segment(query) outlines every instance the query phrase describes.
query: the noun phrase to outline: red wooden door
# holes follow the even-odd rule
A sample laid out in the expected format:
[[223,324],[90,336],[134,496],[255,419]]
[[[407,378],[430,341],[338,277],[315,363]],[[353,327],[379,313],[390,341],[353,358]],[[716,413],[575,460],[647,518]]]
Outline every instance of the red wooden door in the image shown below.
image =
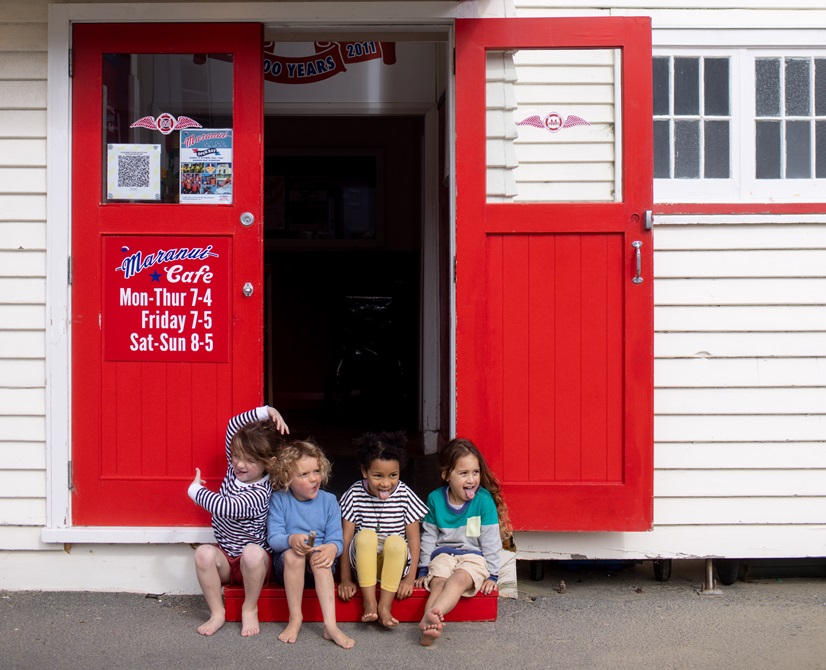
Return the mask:
[[645,218],[652,205],[651,43],[649,20],[636,18],[459,20],[456,27],[456,179],[457,183],[456,278],[457,433],[477,442],[502,480],[515,527],[520,530],[649,530],[653,514],[653,328],[652,235]]
[[226,468],[223,439],[227,419],[235,412],[260,404],[262,391],[262,129],[263,125],[262,30],[259,24],[134,24],[126,25],[76,25],[73,32],[72,241],[72,525],[135,526],[208,525],[210,517],[188,499],[185,492],[197,466],[214,489]]

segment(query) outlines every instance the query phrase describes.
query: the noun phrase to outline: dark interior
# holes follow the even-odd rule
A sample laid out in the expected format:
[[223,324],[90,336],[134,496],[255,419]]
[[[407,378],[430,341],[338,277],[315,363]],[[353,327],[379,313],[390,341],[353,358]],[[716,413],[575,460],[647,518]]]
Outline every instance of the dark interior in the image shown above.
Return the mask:
[[287,417],[294,437],[328,437],[324,448],[336,448],[329,440],[344,444],[363,431],[405,430],[416,440],[419,400],[421,185],[423,123],[420,117],[267,117],[265,121],[265,210],[266,322],[265,397]]

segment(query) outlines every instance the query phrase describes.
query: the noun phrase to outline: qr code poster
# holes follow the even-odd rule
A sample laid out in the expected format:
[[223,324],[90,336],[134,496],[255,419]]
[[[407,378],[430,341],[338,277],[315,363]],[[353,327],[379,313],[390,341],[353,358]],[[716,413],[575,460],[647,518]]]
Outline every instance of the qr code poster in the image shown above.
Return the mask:
[[211,203],[232,204],[232,146],[233,142],[232,129],[200,129],[196,130],[180,130],[180,203]]
[[109,200],[160,200],[161,168],[161,145],[143,144],[108,144],[107,178],[107,194]]

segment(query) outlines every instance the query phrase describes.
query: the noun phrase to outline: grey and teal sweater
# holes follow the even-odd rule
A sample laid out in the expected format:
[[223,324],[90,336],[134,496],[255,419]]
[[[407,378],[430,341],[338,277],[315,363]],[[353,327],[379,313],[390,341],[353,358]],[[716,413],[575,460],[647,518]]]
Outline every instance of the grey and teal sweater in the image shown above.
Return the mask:
[[445,486],[430,493],[427,500],[428,511],[423,520],[418,576],[426,576],[429,562],[436,556],[443,553],[455,555],[472,554],[484,556],[491,581],[497,581],[500,562],[498,549],[502,546],[496,506],[490,493],[480,486],[474,497],[457,510],[450,505],[447,499],[448,487]]

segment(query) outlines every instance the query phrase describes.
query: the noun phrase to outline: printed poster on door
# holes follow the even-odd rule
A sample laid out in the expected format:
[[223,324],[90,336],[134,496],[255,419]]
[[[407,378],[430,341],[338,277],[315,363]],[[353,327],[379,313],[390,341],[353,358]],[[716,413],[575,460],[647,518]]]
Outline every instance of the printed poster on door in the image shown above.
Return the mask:
[[197,129],[197,130],[180,130],[180,203],[199,203],[228,204],[232,203],[232,154],[233,133],[232,129]]
[[102,325],[104,345],[104,359],[109,361],[162,362],[225,362],[229,361],[230,317],[230,241],[228,237],[106,236],[104,240],[103,286],[104,298]]

